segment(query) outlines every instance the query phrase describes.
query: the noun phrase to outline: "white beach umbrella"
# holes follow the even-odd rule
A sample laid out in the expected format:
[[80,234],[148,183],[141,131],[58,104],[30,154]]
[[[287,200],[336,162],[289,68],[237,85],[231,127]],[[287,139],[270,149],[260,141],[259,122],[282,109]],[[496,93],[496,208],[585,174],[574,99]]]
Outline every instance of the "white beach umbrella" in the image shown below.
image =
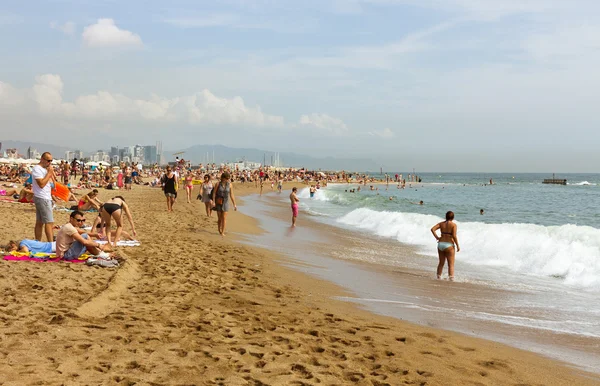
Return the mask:
[[0,158],[0,163],[9,163],[10,161],[9,159],[5,158]]
[[98,164],[105,166],[110,166],[111,164],[107,162],[103,161],[99,161]]
[[90,161],[85,164],[87,166],[96,166],[100,165],[98,163],[93,161]]

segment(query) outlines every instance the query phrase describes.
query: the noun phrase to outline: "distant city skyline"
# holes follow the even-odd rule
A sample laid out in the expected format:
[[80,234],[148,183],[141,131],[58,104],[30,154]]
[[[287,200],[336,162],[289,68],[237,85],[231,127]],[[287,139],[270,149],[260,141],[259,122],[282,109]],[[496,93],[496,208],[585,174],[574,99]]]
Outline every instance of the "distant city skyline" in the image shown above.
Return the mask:
[[293,152],[310,156],[369,158],[382,165],[405,165],[422,170],[542,170],[596,171],[599,118],[596,105],[600,90],[600,2],[589,0],[470,0],[424,1],[402,0],[207,1],[83,2],[68,0],[57,2],[37,1],[4,3],[0,7],[0,46],[6,54],[0,67],[0,135],[15,140],[55,138],[76,148],[93,147],[109,148],[114,143],[152,143],[162,141],[165,149],[174,151],[198,144],[259,148],[276,152]]

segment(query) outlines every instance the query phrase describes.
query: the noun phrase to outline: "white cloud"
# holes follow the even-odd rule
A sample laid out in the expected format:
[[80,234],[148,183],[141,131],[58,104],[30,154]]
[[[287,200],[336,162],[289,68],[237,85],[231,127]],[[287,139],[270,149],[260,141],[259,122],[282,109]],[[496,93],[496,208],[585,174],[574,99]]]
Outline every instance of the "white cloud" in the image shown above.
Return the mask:
[[198,17],[188,17],[172,18],[164,20],[164,22],[173,25],[183,28],[198,28],[213,27],[230,26],[236,24],[239,20],[239,16],[231,14],[214,14]]
[[18,24],[23,22],[23,18],[21,16],[11,13],[3,11],[0,10],[0,26],[5,25],[13,25]]
[[129,31],[118,28],[113,19],[98,19],[97,23],[85,27],[83,31],[82,37],[85,44],[90,47],[138,47],[143,46],[143,44],[140,36]]
[[81,123],[95,125],[102,122],[119,123],[142,127],[147,124],[152,123],[163,125],[170,124],[195,127],[229,125],[235,125],[247,128],[283,128],[285,125],[283,117],[263,113],[259,106],[253,107],[247,106],[241,97],[225,98],[217,96],[206,89],[188,96],[165,98],[154,95],[147,99],[134,99],[121,94],[104,91],[99,91],[94,94],[78,96],[71,102],[63,100],[64,83],[59,75],[46,74],[36,77],[36,84],[30,89],[19,90],[6,83],[0,82],[0,108],[5,107],[6,114],[12,114],[13,117],[27,112],[31,126],[49,125],[56,122],[69,127],[74,123]]
[[347,14],[359,14],[363,12],[363,10],[359,0],[332,0],[332,6],[334,13]]
[[[408,5],[453,13],[460,12],[471,16],[478,19],[494,20],[506,16],[514,14],[531,13],[542,13],[556,10],[566,7],[577,7],[570,2],[546,0],[487,0],[483,1],[479,0],[361,0],[365,3],[393,5]],[[572,2],[584,3],[588,0],[572,0]]]
[[320,67],[337,67],[355,69],[360,69],[364,68],[373,69],[393,69],[397,67],[397,60],[407,55],[420,53],[426,51],[432,50],[435,45],[430,42],[434,36],[451,29],[463,23],[465,19],[454,19],[408,33],[400,39],[391,43],[360,46],[346,47],[330,53],[326,56],[313,57],[295,58],[291,61],[304,65]]
[[374,130],[368,133],[373,136],[377,136],[383,138],[391,138],[395,137],[395,133],[390,129],[389,128],[385,128],[381,130]]
[[76,29],[76,25],[73,21],[68,21],[63,24],[62,25],[55,21],[50,22],[50,28],[58,30],[64,33],[65,35],[72,36],[75,34]]
[[538,33],[528,36],[523,43],[523,48],[527,52],[534,58],[540,60],[547,60],[556,59],[561,60],[580,59],[586,56],[589,61],[591,56],[596,56],[600,49],[600,25],[583,24],[583,25],[562,26],[546,33]]
[[340,135],[346,134],[348,132],[348,128],[346,124],[339,118],[332,117],[326,114],[320,114],[314,113],[309,115],[302,115],[299,124],[302,126],[312,127],[319,130],[320,132],[325,134]]

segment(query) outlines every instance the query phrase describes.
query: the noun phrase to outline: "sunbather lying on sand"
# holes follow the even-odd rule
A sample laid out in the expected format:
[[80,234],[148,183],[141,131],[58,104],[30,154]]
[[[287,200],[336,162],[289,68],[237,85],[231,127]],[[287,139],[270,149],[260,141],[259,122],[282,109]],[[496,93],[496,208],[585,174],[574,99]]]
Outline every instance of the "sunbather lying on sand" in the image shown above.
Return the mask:
[[56,242],[48,242],[26,239],[19,241],[9,241],[6,247],[6,252],[10,252],[33,253],[31,254],[40,253],[54,253],[56,250]]

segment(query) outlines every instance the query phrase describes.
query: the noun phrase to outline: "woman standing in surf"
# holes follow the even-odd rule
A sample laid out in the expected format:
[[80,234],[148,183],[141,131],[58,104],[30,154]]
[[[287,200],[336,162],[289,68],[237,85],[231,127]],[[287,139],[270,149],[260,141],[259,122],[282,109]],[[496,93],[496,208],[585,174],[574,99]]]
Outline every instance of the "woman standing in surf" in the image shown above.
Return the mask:
[[[457,237],[457,225],[453,222],[454,218],[454,214],[451,210],[446,213],[446,221],[437,224],[430,229],[432,233],[438,242],[438,247],[437,245],[439,260],[437,271],[437,278],[441,279],[444,266],[446,261],[448,261],[448,268],[449,280],[454,281],[454,274],[455,252],[459,252],[460,249]],[[439,228],[441,232],[441,236],[438,236],[436,232]]]

